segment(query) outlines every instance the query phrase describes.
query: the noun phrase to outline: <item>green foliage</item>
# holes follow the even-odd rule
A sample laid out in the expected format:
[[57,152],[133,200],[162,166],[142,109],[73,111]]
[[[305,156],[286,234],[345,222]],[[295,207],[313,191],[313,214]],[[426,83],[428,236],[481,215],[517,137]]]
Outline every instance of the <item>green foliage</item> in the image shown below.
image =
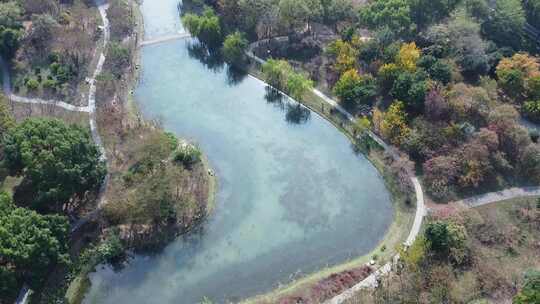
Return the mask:
[[206,44],[209,48],[214,48],[220,45],[222,41],[222,32],[220,24],[219,18],[210,7],[206,7],[202,15],[197,15],[189,13],[183,16],[182,20],[184,24],[190,33],[198,38],[202,43]]
[[80,273],[81,272],[88,272],[93,270],[98,264],[107,263],[114,263],[118,259],[124,256],[124,248],[118,235],[118,234],[113,232],[107,236],[105,240],[96,245],[93,245],[87,248],[80,254],[77,262],[74,266],[74,272]]
[[540,100],[535,100],[537,101],[528,101],[524,103],[523,108],[523,112],[526,117],[536,122],[540,122]]
[[245,38],[243,34],[237,31],[232,34],[227,35],[223,44],[222,51],[223,56],[225,60],[230,64],[234,66],[240,66],[245,63],[245,52],[248,47],[248,42],[246,38]]
[[190,144],[184,144],[177,148],[173,156],[175,161],[181,163],[187,168],[188,168],[201,161],[202,154],[199,148],[194,145]]
[[24,191],[32,191],[33,199],[33,206],[39,210],[61,210],[62,205],[72,202],[79,202],[88,191],[96,190],[100,185],[106,173],[105,163],[100,159],[100,153],[87,130],[75,125],[69,126],[57,119],[49,119],[31,118],[9,130],[4,140],[6,156],[5,164],[13,174],[24,176],[26,183],[30,187]]
[[347,106],[352,107],[361,104],[372,104],[373,100],[377,93],[377,87],[375,79],[369,75],[360,76],[356,70],[349,70],[342,75],[334,87],[334,94],[339,97],[340,101]]
[[449,15],[460,1],[458,0],[408,0],[411,10],[412,19],[420,28],[428,24],[433,22],[437,22],[443,19]]
[[[0,192],[0,257],[0,277],[7,277],[6,282],[13,286],[15,281],[20,282],[24,281],[33,288],[37,288],[43,280],[46,273],[51,265],[68,262],[67,247],[69,224],[66,217],[55,215],[41,215],[35,212],[22,208],[16,208],[8,194]],[[3,282],[0,296],[8,295],[10,291],[5,291]]]
[[375,0],[360,9],[359,13],[360,23],[371,29],[378,29],[383,27],[387,27],[391,30],[399,34],[409,34],[414,28],[411,18],[411,10],[407,0]]
[[438,59],[433,56],[429,55],[425,55],[420,58],[417,64],[420,68],[424,69],[427,72],[431,79],[438,81],[444,84],[448,84],[451,80],[451,67],[447,64],[445,64],[442,60]]
[[525,276],[525,282],[522,288],[519,292],[513,299],[513,304],[531,304],[540,303],[540,271],[536,270],[532,270],[527,272]]
[[428,222],[424,235],[428,243],[428,248],[440,258],[448,258],[455,263],[460,264],[466,259],[467,240],[468,236],[464,226],[452,222],[444,221]]
[[20,40],[22,36],[22,31],[16,29],[10,28],[6,28],[0,25],[0,54],[4,56],[9,59],[13,57],[18,48],[20,44]]
[[301,100],[305,94],[313,88],[313,82],[309,79],[302,73],[293,72],[288,75],[287,84],[287,91],[293,99]]
[[123,75],[126,68],[130,66],[131,62],[131,56],[130,49],[121,45],[120,43],[114,42],[110,42],[108,49],[108,55],[107,59],[111,67],[109,68],[116,77],[119,78]]
[[418,71],[413,73],[409,72],[404,72],[400,73],[393,85],[389,94],[394,98],[404,102],[408,111],[419,113],[423,111],[425,98],[428,87],[425,73],[422,71]]
[[486,37],[501,46],[507,46],[512,48],[516,51],[522,49],[524,37],[523,28],[525,21],[525,13],[520,0],[496,0],[494,9],[487,20],[482,25],[482,30]]
[[288,62],[284,60],[277,60],[271,59],[262,65],[262,72],[266,80],[272,87],[283,90],[291,95],[295,99],[301,99],[306,92],[312,89],[313,83],[304,74],[295,72]]

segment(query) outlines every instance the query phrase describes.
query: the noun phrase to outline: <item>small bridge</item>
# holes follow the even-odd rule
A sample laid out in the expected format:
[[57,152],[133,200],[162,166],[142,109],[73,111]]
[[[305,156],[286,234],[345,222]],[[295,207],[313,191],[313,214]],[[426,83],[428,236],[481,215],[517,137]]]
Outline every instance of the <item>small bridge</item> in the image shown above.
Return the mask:
[[159,38],[148,40],[142,41],[139,46],[143,46],[157,44],[180,39],[190,38],[191,36],[190,34],[186,32],[187,33],[181,33],[173,35],[165,36]]

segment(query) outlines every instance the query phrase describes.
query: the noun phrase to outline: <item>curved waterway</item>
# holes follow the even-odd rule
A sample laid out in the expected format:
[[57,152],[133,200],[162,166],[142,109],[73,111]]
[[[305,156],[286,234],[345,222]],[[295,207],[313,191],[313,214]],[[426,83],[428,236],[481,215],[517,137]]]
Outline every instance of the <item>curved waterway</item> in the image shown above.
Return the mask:
[[[91,287],[85,298],[85,303],[199,303],[205,296],[216,303],[236,301],[268,291],[301,275],[368,253],[383,237],[392,220],[393,211],[389,194],[380,175],[365,157],[354,152],[348,139],[332,125],[314,113],[291,101],[280,100],[256,79],[231,73],[227,67],[201,55],[194,40],[188,39],[147,46],[142,49],[142,74],[136,97],[146,118],[160,118],[165,129],[198,143],[215,169],[219,180],[215,210],[197,230],[176,240],[156,255],[136,255],[120,270],[102,264],[90,275]],[[144,16],[147,40],[182,31],[177,18],[176,3],[172,0],[146,0],[141,8]]]

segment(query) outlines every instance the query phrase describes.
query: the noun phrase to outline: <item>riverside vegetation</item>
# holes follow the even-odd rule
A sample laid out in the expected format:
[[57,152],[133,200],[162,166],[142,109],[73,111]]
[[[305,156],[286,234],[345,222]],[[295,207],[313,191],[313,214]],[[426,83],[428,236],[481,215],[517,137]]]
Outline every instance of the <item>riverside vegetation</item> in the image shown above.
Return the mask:
[[[443,203],[465,196],[516,185],[538,185],[540,181],[540,146],[537,131],[527,129],[520,124],[522,117],[538,122],[538,101],[540,97],[538,44],[537,37],[529,32],[531,28],[538,31],[539,1],[501,0],[426,1],[420,0],[325,1],[253,0],[203,1],[186,1],[191,11],[183,17],[188,30],[204,44],[209,54],[222,54],[230,64],[246,69],[246,57],[230,56],[248,51],[250,42],[261,41],[252,50],[257,56],[266,60],[259,73],[268,83],[318,111],[348,131],[353,129],[345,119],[337,117],[312,99],[311,89],[313,85],[335,96],[346,109],[358,117],[358,130],[371,129],[396,147],[413,162],[431,200]],[[449,297],[450,287],[440,288],[440,301],[462,301],[492,294],[495,290],[477,284],[479,295],[464,289],[463,299]],[[426,229],[465,232],[466,228],[452,226],[450,222],[429,223]],[[428,256],[433,253],[434,240],[428,238],[418,251]],[[518,284],[530,293],[530,289],[538,290],[535,278],[525,282],[519,278]],[[502,291],[500,298],[510,298],[518,292],[519,287]],[[516,265],[517,273],[528,267],[534,269],[539,265]],[[535,258],[532,250],[525,250],[522,258]],[[435,258],[422,260],[430,266],[438,265]],[[517,297],[534,304],[534,296]],[[400,300],[379,297],[379,302]],[[407,178],[398,179],[406,189]],[[459,235],[461,244],[467,242],[464,235]],[[405,159],[402,164],[405,168],[411,163]],[[523,245],[529,249],[534,242]],[[473,267],[472,272],[484,273]],[[465,246],[459,250],[471,250]]]
[[[12,303],[22,285],[26,285],[34,291],[32,303],[48,303],[55,301],[79,302],[87,284],[86,276],[98,263],[120,263],[128,249],[144,250],[164,245],[180,233],[187,231],[206,216],[213,185],[201,152],[195,145],[179,140],[172,134],[164,132],[157,122],[143,120],[134,107],[129,92],[136,77],[135,68],[138,38],[135,2],[122,0],[111,0],[107,12],[110,22],[111,42],[107,45],[104,70],[97,80],[96,90],[98,130],[104,138],[108,163],[102,159],[86,125],[72,125],[58,119],[17,116],[17,122],[10,111],[16,105],[0,94],[0,180],[2,187],[0,194],[0,276],[2,283],[0,290],[0,302]],[[79,105],[78,96],[88,91],[83,80],[90,72],[104,28],[99,26],[100,20],[93,1],[22,0],[18,1],[0,1],[0,53],[10,64],[15,75],[14,93],[62,100]],[[106,180],[103,197],[100,190]]]

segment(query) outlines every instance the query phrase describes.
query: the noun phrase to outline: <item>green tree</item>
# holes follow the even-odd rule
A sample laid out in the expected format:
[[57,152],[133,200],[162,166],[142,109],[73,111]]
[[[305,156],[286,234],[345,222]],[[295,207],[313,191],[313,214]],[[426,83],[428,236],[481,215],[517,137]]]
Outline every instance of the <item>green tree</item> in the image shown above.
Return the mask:
[[313,83],[308,77],[301,73],[293,72],[288,75],[287,80],[287,91],[293,99],[300,100],[304,97],[305,94],[313,88]]
[[67,249],[69,226],[67,218],[59,215],[42,215],[24,208],[16,208],[8,194],[0,192],[0,257],[0,276],[7,276],[11,285],[15,281],[23,281],[35,288],[39,286],[50,266],[57,263],[64,263],[68,261]]
[[461,225],[451,222],[443,221],[429,222],[423,235],[428,243],[429,249],[439,257],[437,258],[450,258],[454,262],[460,263],[464,260],[467,243],[467,234],[465,228]]
[[522,48],[524,36],[523,29],[525,22],[525,13],[520,0],[495,0],[495,8],[488,19],[482,25],[482,30],[486,37],[498,44],[500,46],[507,46],[512,48],[517,51]]
[[20,28],[22,25],[21,20],[22,22],[22,9],[16,1],[10,1],[6,2],[0,2],[0,26],[7,28]]
[[9,130],[4,138],[5,152],[5,164],[12,174],[21,175],[26,179],[23,184],[29,187],[24,191],[32,191],[33,203],[36,209],[45,211],[52,210],[59,211],[67,204],[80,202],[88,191],[98,190],[106,173],[105,163],[100,158],[100,152],[93,142],[88,130],[76,125],[69,126],[57,119],[51,119],[31,118]]
[[222,53],[226,61],[230,64],[234,66],[240,66],[245,63],[245,52],[248,47],[248,42],[246,38],[245,38],[243,34],[237,31],[237,32],[228,35],[225,39],[222,49]]
[[413,24],[411,20],[411,10],[407,0],[375,0],[364,6],[360,9],[359,14],[360,23],[371,29],[378,29],[383,27],[387,27],[391,30],[399,34],[409,34],[413,28]]
[[431,55],[425,55],[427,56],[422,56],[419,60],[417,64],[420,68],[424,69],[427,72],[431,79],[438,81],[444,84],[448,84],[451,80],[452,73],[451,71],[451,67],[447,64]]
[[334,87],[334,94],[339,97],[340,101],[346,106],[351,107],[361,104],[371,104],[377,93],[377,88],[375,79],[369,75],[360,76],[356,70],[349,70],[342,75]]
[[414,72],[416,73],[406,72],[401,72],[394,83],[390,93],[393,98],[404,101],[408,111],[419,113],[423,111],[425,99],[428,87],[425,72],[421,71]]
[[190,33],[198,38],[201,42],[205,44],[209,47],[214,48],[221,44],[222,40],[222,32],[220,24],[219,18],[211,8],[206,7],[202,15],[197,15],[189,13],[183,16],[182,20],[184,24]]
[[262,65],[262,72],[266,81],[273,87],[281,90],[286,88],[288,75],[292,72],[292,67],[284,60],[280,60],[270,59]]
[[459,2],[458,0],[410,0],[409,3],[411,10],[412,19],[420,28],[432,22],[435,22],[443,19],[448,16],[450,12],[454,9]]
[[311,8],[308,0],[279,0],[279,16],[282,23],[289,29],[290,33],[301,29],[304,25],[310,21],[314,13]]
[[513,299],[513,304],[531,304],[540,303],[540,271],[536,270],[532,270],[525,274],[525,281],[522,288],[518,293]]

